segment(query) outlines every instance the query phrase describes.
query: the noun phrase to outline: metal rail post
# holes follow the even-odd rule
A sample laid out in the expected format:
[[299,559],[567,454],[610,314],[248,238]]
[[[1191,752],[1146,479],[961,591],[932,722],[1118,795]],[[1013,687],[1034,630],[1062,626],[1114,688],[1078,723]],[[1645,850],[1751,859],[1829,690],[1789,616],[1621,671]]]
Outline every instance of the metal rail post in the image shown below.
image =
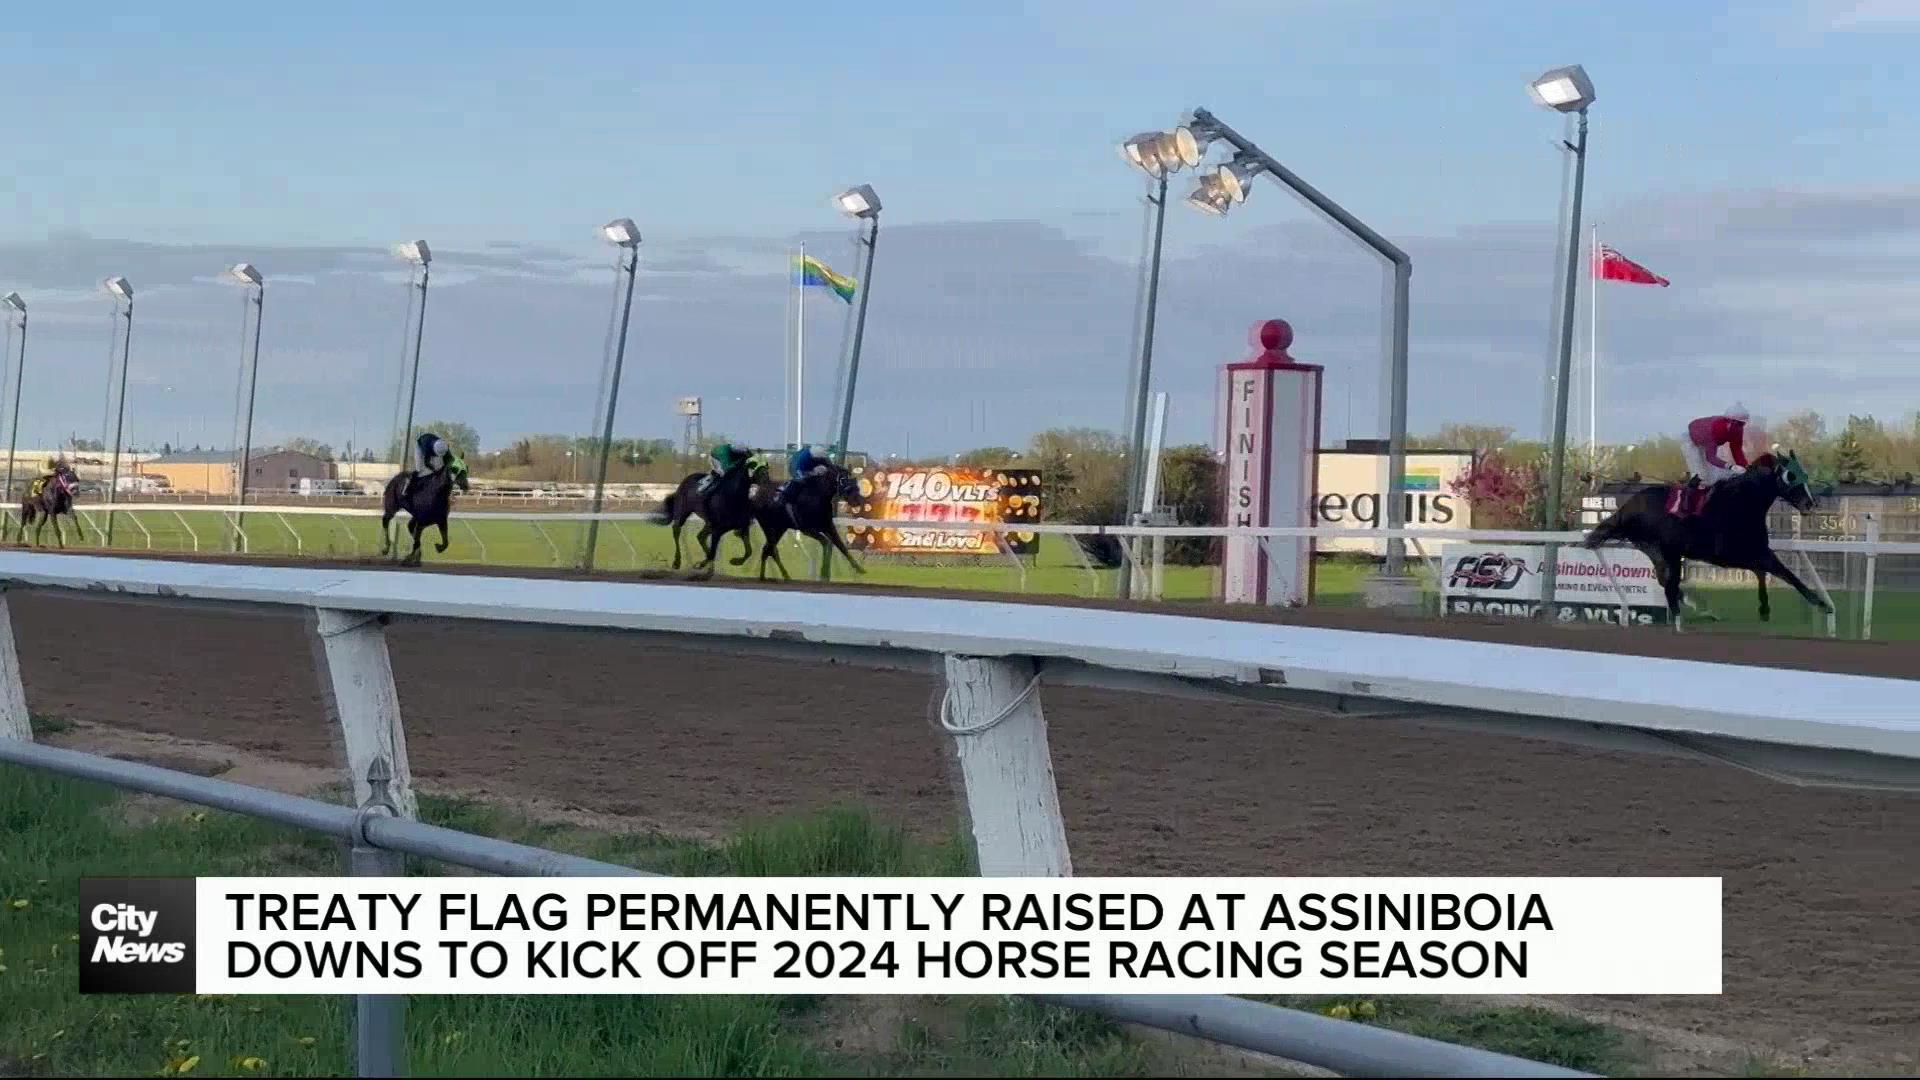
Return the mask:
[[[356,1074],[361,1077],[398,1077],[406,1075],[402,1067],[406,1057],[405,1024],[406,998],[394,995],[355,994],[354,1032]],[[349,851],[349,873],[356,877],[404,877],[403,857],[399,852],[378,848],[368,840],[366,829],[370,817],[399,817],[391,798],[390,787],[394,772],[385,758],[376,756],[364,775],[368,793],[361,805]]]

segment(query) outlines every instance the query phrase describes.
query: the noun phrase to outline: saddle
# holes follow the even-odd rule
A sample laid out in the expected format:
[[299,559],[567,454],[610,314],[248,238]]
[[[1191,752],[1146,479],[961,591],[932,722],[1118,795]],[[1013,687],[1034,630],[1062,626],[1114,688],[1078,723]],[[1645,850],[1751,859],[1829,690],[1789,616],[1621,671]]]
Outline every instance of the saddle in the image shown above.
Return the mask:
[[1695,488],[1684,483],[1671,486],[1666,505],[1666,510],[1670,515],[1681,518],[1697,515],[1706,507],[1718,485],[1706,486]]

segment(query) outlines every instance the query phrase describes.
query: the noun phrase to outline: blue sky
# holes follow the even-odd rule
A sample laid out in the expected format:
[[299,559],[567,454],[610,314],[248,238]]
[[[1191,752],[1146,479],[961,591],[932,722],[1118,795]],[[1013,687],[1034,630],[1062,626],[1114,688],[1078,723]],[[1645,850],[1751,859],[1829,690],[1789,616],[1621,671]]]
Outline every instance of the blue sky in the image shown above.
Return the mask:
[[[1783,372],[1808,362],[1806,340],[1709,348],[1717,318],[1791,289],[1741,276],[1760,251],[1777,260],[1796,217],[1884,198],[1858,211],[1844,240],[1867,262],[1797,291],[1847,300],[1855,283],[1916,271],[1914,82],[1901,65],[1920,41],[1920,0],[1637,1],[1571,7],[1292,0],[902,4],[844,16],[823,5],[329,4],[323,13],[170,5],[38,5],[10,15],[0,35],[9,177],[0,183],[0,256],[34,272],[7,285],[74,305],[70,334],[55,329],[46,346],[84,358],[86,376],[28,390],[52,395],[35,415],[97,417],[103,332],[80,291],[167,249],[250,258],[274,275],[424,236],[445,254],[530,245],[602,263],[590,235],[600,221],[629,214],[649,237],[648,258],[773,265],[793,238],[844,246],[848,230],[825,203],[833,190],[873,182],[887,205],[871,346],[951,356],[945,370],[1001,371],[964,342],[974,323],[999,323],[991,349],[1058,376],[1053,386],[1025,383],[1004,402],[1005,372],[975,383],[978,418],[963,424],[913,400],[913,365],[869,355],[890,420],[866,430],[885,440],[923,432],[923,447],[975,439],[1013,442],[1052,420],[1112,425],[1119,392],[1094,355],[1124,354],[1139,251],[1138,184],[1113,153],[1117,139],[1204,105],[1416,254],[1414,352],[1433,355],[1416,379],[1415,425],[1449,418],[1537,424],[1560,164],[1552,146],[1559,118],[1530,104],[1524,82],[1551,65],[1586,64],[1598,87],[1589,195],[1606,240],[1675,278],[1675,288],[1603,296],[1603,334],[1657,353],[1679,339],[1696,342],[1682,359],[1626,354],[1619,363],[1689,365],[1690,381],[1715,398],[1738,354],[1780,348]],[[1378,293],[1366,263],[1319,255],[1338,271],[1246,278],[1277,253],[1262,247],[1284,237],[1291,257],[1320,250],[1296,206],[1265,189],[1223,223],[1180,212],[1170,222],[1167,315],[1176,433],[1204,437],[1208,369],[1242,340],[1245,322],[1282,313],[1300,323],[1301,346],[1370,373]],[[551,290],[447,276],[443,321],[430,322],[425,376],[435,403],[489,436],[586,427],[607,290],[571,267]],[[275,289],[266,348],[284,364],[311,362],[358,373],[339,397],[270,394],[262,376],[267,430],[342,439],[390,410],[383,382],[405,293],[341,309],[338,297]],[[671,354],[734,349],[717,368],[739,375],[756,349],[773,350],[745,386],[711,372],[650,369],[664,401],[680,391],[741,400],[730,428],[778,438],[782,302],[773,287],[709,273],[702,280],[663,281],[659,297],[714,318],[765,320],[764,333],[702,338],[699,325],[638,321],[636,349]],[[147,406],[179,424],[214,409],[210,367],[232,364],[228,328],[191,329],[233,297],[156,298],[143,377],[178,386]],[[1103,320],[1088,356],[1063,345],[1023,296],[997,296],[994,270],[1065,239],[1112,264],[1063,257],[1053,282],[1063,296],[1101,297],[1081,318]],[[1899,382],[1873,383],[1873,341],[1906,342],[1901,326],[1849,324],[1827,365],[1856,364],[1882,406]],[[573,350],[551,390],[506,397],[487,389],[529,350]],[[1602,393],[1603,424],[1621,431],[1676,426],[1629,392]],[[1449,391],[1476,347],[1514,369],[1508,392]],[[1794,405],[1790,374],[1740,373],[1729,388],[1760,408]],[[829,356],[838,347],[839,310],[821,306],[809,351]],[[886,290],[944,290],[966,316],[947,327],[926,296]],[[1756,206],[1751,226],[1701,232],[1701,218]],[[635,406],[634,432],[667,430],[665,407]],[[1517,310],[1526,317],[1451,328],[1462,312]],[[274,317],[315,304],[298,341]],[[1844,412],[1852,392],[1829,389],[1821,405]],[[1231,279],[1227,305],[1197,282]],[[1354,375],[1364,418],[1378,402]],[[1488,274],[1460,295],[1462,267]],[[1342,273],[1354,294],[1322,295]]]

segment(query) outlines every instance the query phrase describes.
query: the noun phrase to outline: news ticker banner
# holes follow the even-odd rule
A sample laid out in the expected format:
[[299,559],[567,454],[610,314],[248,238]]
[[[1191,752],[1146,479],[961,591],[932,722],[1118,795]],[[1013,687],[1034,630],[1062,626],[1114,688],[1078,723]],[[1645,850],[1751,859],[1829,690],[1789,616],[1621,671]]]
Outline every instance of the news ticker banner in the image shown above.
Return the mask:
[[207,877],[82,879],[80,984],[82,993],[323,994],[990,994],[1013,993],[1719,994],[1722,986],[1722,891],[1720,878],[510,878]]

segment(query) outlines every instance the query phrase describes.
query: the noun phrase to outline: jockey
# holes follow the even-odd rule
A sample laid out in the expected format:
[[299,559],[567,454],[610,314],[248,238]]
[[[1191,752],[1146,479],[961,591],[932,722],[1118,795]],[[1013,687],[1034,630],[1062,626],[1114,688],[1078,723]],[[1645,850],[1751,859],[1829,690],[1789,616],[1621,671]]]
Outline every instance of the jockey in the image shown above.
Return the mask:
[[[1687,498],[1682,500],[1681,508],[1684,513],[1694,502],[1698,493],[1720,481],[1742,473],[1748,464],[1743,448],[1745,429],[1750,414],[1738,403],[1721,414],[1700,417],[1691,421],[1681,447],[1689,473],[1686,486]],[[1725,445],[1732,459],[1731,465],[1719,459],[1718,448]]]
[[746,462],[752,454],[751,450],[731,443],[723,443],[714,447],[710,452],[711,466],[709,474],[703,478],[697,488],[698,493],[704,494],[723,476]]
[[451,450],[447,441],[433,432],[425,432],[418,437],[414,450],[415,468],[402,495],[411,494],[420,480],[444,468],[451,456]]
[[811,445],[802,445],[790,453],[788,465],[789,477],[776,492],[776,501],[784,501],[795,487],[803,480],[831,468],[831,461]]

